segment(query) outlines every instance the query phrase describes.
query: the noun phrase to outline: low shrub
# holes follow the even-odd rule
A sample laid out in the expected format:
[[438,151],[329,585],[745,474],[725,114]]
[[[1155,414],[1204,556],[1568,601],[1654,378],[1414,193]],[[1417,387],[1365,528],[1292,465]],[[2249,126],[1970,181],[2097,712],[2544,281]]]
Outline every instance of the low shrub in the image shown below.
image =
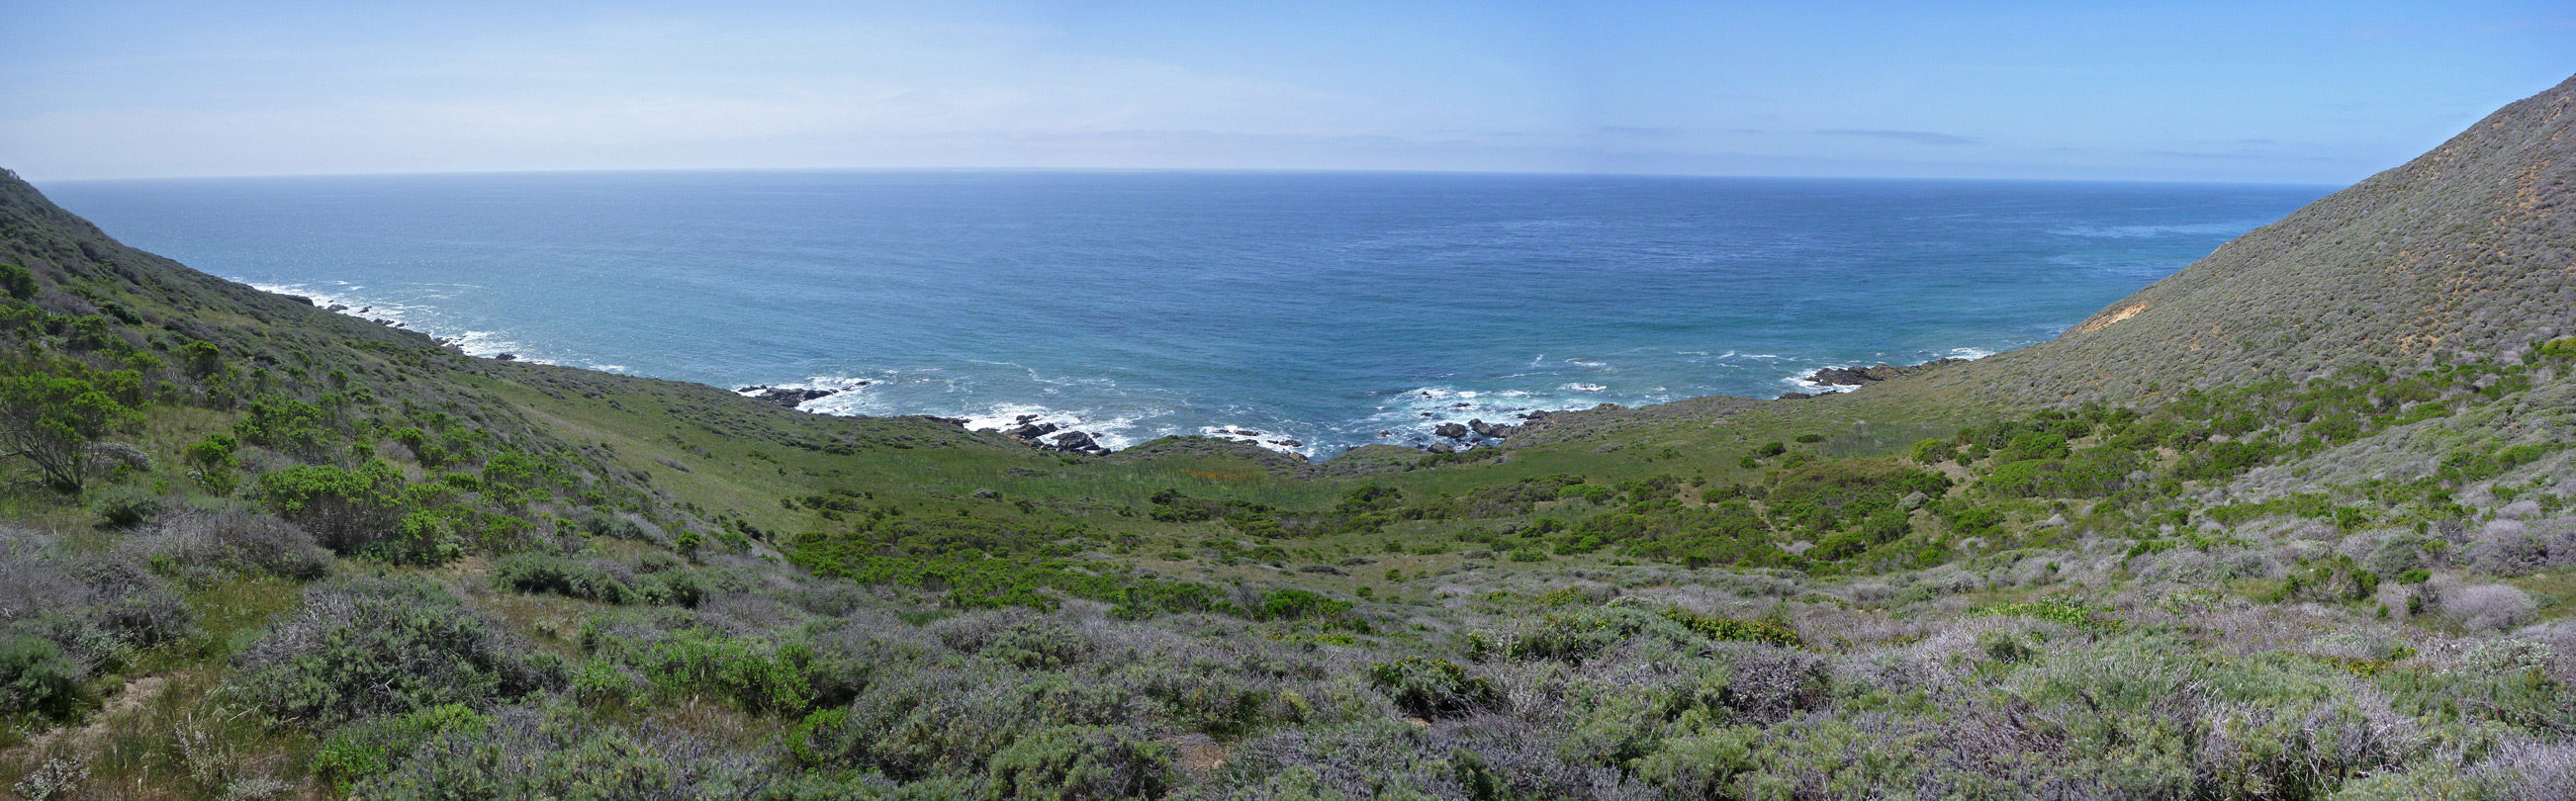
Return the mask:
[[190,571],[261,574],[302,581],[317,579],[328,573],[332,557],[302,528],[273,516],[244,509],[227,508],[214,510],[188,510],[168,517],[147,534],[130,540],[121,549],[136,554],[148,563]]
[[1377,663],[1369,668],[1368,674],[1374,686],[1387,694],[1397,707],[1414,716],[1426,719],[1455,717],[1500,707],[1504,699],[1502,692],[1490,679],[1469,674],[1462,666],[1444,660],[1421,657],[1405,657],[1393,661]]
[[492,572],[492,584],[500,589],[529,594],[550,594],[611,604],[626,604],[643,600],[643,595],[599,566],[564,557],[540,554],[514,554],[495,562]]
[[131,647],[146,648],[182,641],[197,633],[194,614],[168,583],[135,561],[116,555],[99,555],[70,560],[61,565],[66,573],[89,587],[89,601],[78,610],[81,617]]
[[858,669],[819,652],[804,640],[777,641],[754,637],[734,637],[714,629],[688,625],[669,631],[638,630],[631,619],[603,616],[586,625],[581,639],[586,656],[632,667],[660,693],[670,697],[704,697],[719,700],[751,713],[801,715],[836,693],[846,697],[846,690],[835,689],[843,676]]
[[506,633],[433,583],[352,577],[307,588],[303,608],[284,616],[238,656],[234,688],[258,709],[277,718],[328,724],[374,716],[403,714],[447,704],[481,705],[514,699],[561,683],[559,664],[512,641]]
[[122,528],[137,526],[161,512],[165,502],[163,496],[147,488],[134,486],[118,486],[102,492],[92,503],[91,509],[110,524]]
[[82,682],[85,671],[65,656],[55,643],[41,637],[19,634],[0,637],[0,714],[15,716],[27,715],[50,721],[66,720],[93,701]]
[[1669,607],[1662,612],[1663,616],[1710,640],[1756,642],[1783,647],[1800,647],[1805,643],[1796,628],[1782,621],[1767,619],[1736,619],[1701,615],[1679,607]]
[[461,704],[447,704],[400,715],[370,720],[344,727],[325,740],[310,761],[314,773],[343,795],[349,793],[352,784],[386,774],[401,760],[427,739],[445,734],[469,735],[489,725],[491,718]]
[[774,776],[763,754],[694,729],[645,722],[621,726],[584,720],[559,707],[536,709],[514,707],[495,710],[481,726],[466,720],[426,735],[406,753],[393,755],[385,769],[353,783],[348,796],[378,801],[505,801],[519,799],[838,799],[883,798],[884,794],[828,776]]
[[1159,798],[1171,786],[1174,766],[1162,747],[1136,732],[1113,727],[1076,725],[1042,729],[1017,740],[991,757],[984,797],[996,801],[1107,801],[1114,799]]
[[2536,605],[2528,594],[2516,588],[2501,584],[2484,584],[2458,588],[2441,593],[2440,604],[2441,611],[2464,627],[2473,631],[2496,631],[2510,628],[2529,621],[2536,611]]

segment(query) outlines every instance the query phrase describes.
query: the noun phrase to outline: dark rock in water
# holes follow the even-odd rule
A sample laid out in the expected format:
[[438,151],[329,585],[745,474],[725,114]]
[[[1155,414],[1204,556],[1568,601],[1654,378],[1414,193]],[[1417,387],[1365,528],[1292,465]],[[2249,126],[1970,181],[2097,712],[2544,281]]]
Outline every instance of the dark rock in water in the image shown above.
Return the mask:
[[1875,381],[1861,368],[1829,367],[1815,371],[1807,380],[1813,383],[1829,386],[1858,386]]
[[514,361],[518,358],[515,353],[504,352],[496,355],[492,358],[499,361]]
[[1455,409],[1472,408],[1473,404],[1461,402],[1452,405],[1451,408]]
[[1420,417],[1428,418],[1435,416],[1431,413],[1427,412],[1418,413]]
[[1040,423],[1032,425],[1023,425],[1004,432],[1010,436],[1024,440],[1033,440],[1041,436],[1058,431],[1060,427],[1052,423]]
[[1023,425],[1027,424],[1034,420],[1038,419],[1039,415],[1033,414],[1022,414],[1015,417],[1015,423]]
[[1455,439],[1463,438],[1470,433],[1468,427],[1455,423],[1444,423],[1434,429],[1435,435],[1446,438]]
[[1429,452],[1437,454],[1447,454],[1456,452],[1456,448],[1445,442],[1435,442],[1426,448]]
[[1288,447],[1303,447],[1304,443],[1301,441],[1290,439],[1284,439],[1280,440],[1275,440],[1270,444]]
[[1944,358],[1908,366],[1898,366],[1882,363],[1867,367],[1830,367],[1817,370],[1806,379],[1813,383],[1829,386],[1860,386],[1880,381],[1890,380],[1925,370],[1967,362],[1959,358]]
[[1377,435],[1382,438],[1391,437],[1395,434],[1390,430],[1381,430]]
[[1494,432],[1496,428],[1479,419],[1471,419],[1467,424],[1467,428],[1477,435],[1489,437],[1497,436]]
[[1093,437],[1085,432],[1075,431],[1065,432],[1052,438],[1053,448],[1063,451],[1091,451],[1099,448]]
[[335,312],[343,312],[348,311],[350,307],[343,304],[334,304],[326,308],[327,311]]
[[737,392],[759,400],[792,409],[808,401],[836,394],[838,390],[788,388],[763,385],[755,385],[738,389]]
[[1788,392],[1780,395],[1777,399],[1784,400],[1808,399],[1816,396],[1807,393],[1797,392]]

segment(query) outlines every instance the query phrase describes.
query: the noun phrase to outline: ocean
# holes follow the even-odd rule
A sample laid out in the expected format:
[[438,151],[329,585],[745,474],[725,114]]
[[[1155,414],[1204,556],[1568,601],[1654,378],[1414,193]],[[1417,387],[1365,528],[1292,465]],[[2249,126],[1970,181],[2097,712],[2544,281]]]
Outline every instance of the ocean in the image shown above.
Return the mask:
[[1000,427],[1025,416],[1088,432],[1113,449],[1174,433],[1229,435],[1320,458],[1362,443],[1424,444],[1438,424],[1616,403],[1633,406],[1713,393],[1763,397],[1815,389],[1800,379],[1818,367],[1980,356],[2046,340],[2100,308],[2328,192],[2334,187],[2098,183],[1444,174],[962,171],[956,172],[644,172],[46,182],[43,191],[120,239],[210,273],[455,340],[466,351],[713,384],[847,388],[801,408],[827,414],[934,414]]

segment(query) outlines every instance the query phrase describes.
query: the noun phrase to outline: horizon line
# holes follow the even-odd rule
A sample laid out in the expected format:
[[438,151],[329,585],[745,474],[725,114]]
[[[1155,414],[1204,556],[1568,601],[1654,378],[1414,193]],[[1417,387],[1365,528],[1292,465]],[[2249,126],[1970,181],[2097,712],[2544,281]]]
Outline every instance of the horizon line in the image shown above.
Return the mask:
[[31,183],[88,183],[219,180],[442,177],[653,174],[730,174],[863,173],[886,174],[998,173],[1196,174],[1287,175],[1403,175],[1791,180],[1844,181],[2197,185],[2205,186],[2350,187],[2359,181],[2333,183],[2115,178],[1940,177],[1548,170],[1493,170],[1208,167],[923,166],[919,167],[680,167],[288,173],[32,179],[1,166],[0,169]]

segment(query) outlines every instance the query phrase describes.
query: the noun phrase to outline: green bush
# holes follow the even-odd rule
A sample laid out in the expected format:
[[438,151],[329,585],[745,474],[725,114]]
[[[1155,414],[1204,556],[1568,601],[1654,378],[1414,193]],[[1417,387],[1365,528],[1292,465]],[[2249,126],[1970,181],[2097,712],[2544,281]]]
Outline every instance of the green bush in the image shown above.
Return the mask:
[[1785,622],[1769,619],[1736,619],[1701,615],[1679,607],[1668,607],[1662,613],[1665,618],[1681,624],[1691,631],[1712,640],[1755,642],[1788,648],[1802,647],[1805,643],[1797,629]]
[[110,524],[119,527],[134,527],[159,514],[164,504],[163,496],[147,488],[134,486],[120,486],[102,493],[92,504],[93,511]]
[[354,783],[383,775],[424,741],[436,736],[477,732],[489,725],[491,718],[461,704],[447,704],[396,716],[374,719],[345,727],[323,742],[312,758],[311,767],[317,776],[330,783],[337,792],[347,794]]
[[492,568],[492,583],[498,588],[527,594],[550,594],[611,604],[625,604],[642,600],[642,594],[599,567],[565,557],[537,554],[515,554],[498,560]]
[[302,465],[262,475],[258,482],[259,497],[271,512],[312,532],[323,546],[344,554],[357,554],[395,530],[405,511],[400,495],[405,479],[389,463],[372,459],[353,471],[323,465]]
[[12,715],[31,715],[45,720],[60,721],[72,717],[93,701],[81,681],[82,671],[65,656],[54,642],[36,636],[12,635],[0,640],[0,710]]
[[2576,337],[2562,337],[2545,343],[2536,349],[2536,353],[2542,357],[2563,360],[2576,360]]
[[584,637],[592,655],[614,659],[634,666],[657,690],[670,697],[713,697],[755,714],[803,714],[818,701],[818,688],[837,667],[827,666],[810,646],[802,642],[773,643],[764,639],[731,637],[701,629],[686,629],[669,633],[649,643],[629,642],[594,636]]
[[194,468],[197,480],[208,490],[218,495],[229,495],[236,485],[235,471],[240,465],[237,453],[238,441],[230,434],[216,433],[183,449],[183,458]]
[[235,424],[234,432],[242,441],[276,450],[309,462],[319,462],[331,459],[333,447],[341,440],[339,428],[323,408],[289,397],[272,395],[255,401],[247,408],[245,417]]
[[15,264],[0,264],[0,290],[4,290],[9,297],[21,301],[32,300],[40,289],[36,278],[28,268]]
[[1347,616],[1353,607],[1353,602],[1336,600],[1313,592],[1299,589],[1287,589],[1270,593],[1264,599],[1258,610],[1259,617],[1266,619],[1330,620]]
[[1162,747],[1137,732],[1101,726],[1062,726],[1035,731],[997,752],[991,757],[984,797],[996,801],[1101,801],[1162,797],[1173,780],[1172,763]]
[[1422,657],[1405,657],[1393,661],[1374,664],[1367,670],[1374,686],[1386,693],[1398,708],[1416,717],[1433,720],[1499,708],[1503,702],[1503,694],[1493,682],[1483,677],[1469,674],[1463,667],[1449,661]]

